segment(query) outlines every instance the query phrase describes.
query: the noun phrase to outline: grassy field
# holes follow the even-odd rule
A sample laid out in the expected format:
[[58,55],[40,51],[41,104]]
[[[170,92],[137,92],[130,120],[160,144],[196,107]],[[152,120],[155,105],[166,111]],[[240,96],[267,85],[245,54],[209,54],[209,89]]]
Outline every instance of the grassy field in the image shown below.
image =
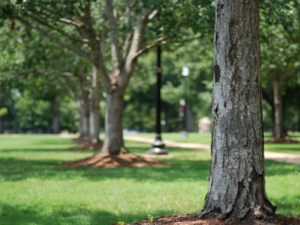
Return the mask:
[[[186,139],[182,138],[180,133],[164,133],[162,134],[163,140],[167,140],[179,142],[190,143],[195,143],[211,145],[211,134],[207,134],[189,133],[187,138]],[[290,144],[274,144],[266,143],[265,146],[265,150],[267,151],[283,153],[294,154],[300,155],[300,144],[288,143]],[[127,135],[130,136],[134,136],[148,138],[152,138],[154,141],[154,133],[137,133],[139,134],[131,135]],[[294,134],[289,136],[292,140],[296,140],[300,141],[300,135]],[[271,133],[265,133],[265,140],[267,140],[271,139]]]
[[[91,155],[94,151],[71,151],[66,149],[74,145],[70,139],[47,135],[2,135],[0,141],[0,224],[22,225],[32,224],[51,225],[55,224],[72,225],[98,224],[106,225],[120,221],[132,222],[146,218],[149,213],[155,216],[167,214],[178,214],[192,212],[199,212],[203,206],[205,195],[207,191],[210,165],[210,153],[187,149],[169,148],[173,158],[160,159],[169,162],[169,166],[150,168],[118,168],[114,169],[80,168],[67,168],[60,166],[61,162],[83,158]],[[288,215],[300,216],[300,165],[266,161],[266,186],[268,196],[271,202],[278,206],[278,213]],[[149,144],[134,142],[126,142],[126,146],[130,149],[132,153],[141,155],[150,148]]]

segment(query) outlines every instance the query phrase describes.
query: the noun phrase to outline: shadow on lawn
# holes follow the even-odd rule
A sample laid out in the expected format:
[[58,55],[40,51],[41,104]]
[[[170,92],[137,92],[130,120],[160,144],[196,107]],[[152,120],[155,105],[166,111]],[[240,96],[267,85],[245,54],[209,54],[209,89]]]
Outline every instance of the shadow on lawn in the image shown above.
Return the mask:
[[[133,168],[128,167],[108,169],[98,168],[79,167],[73,168],[59,166],[62,161],[54,160],[30,160],[11,158],[0,158],[0,179],[3,181],[17,181],[35,178],[43,180],[58,180],[75,179],[79,177],[94,181],[99,181],[107,179],[131,179],[139,181],[142,180],[149,180],[166,182],[170,182],[182,179],[189,181],[208,181],[210,169],[210,160],[198,160],[172,159],[164,159],[163,161],[170,163],[170,166],[156,167]],[[300,165],[297,165],[282,163],[266,160],[266,176],[282,176],[294,173],[296,169],[300,172]]]
[[172,164],[170,166],[156,167],[133,168],[128,167],[108,169],[98,168],[79,167],[73,168],[60,166],[61,161],[51,160],[28,160],[12,158],[0,158],[0,178],[4,181],[16,181],[25,180],[28,178],[36,178],[44,180],[48,180],[52,179],[56,180],[75,179],[79,177],[83,177],[92,181],[99,181],[107,178],[114,179],[125,178],[139,180],[149,180],[171,182],[178,179],[191,180],[201,180],[208,181],[210,162],[209,160],[201,160],[197,161],[185,160],[174,160],[170,159],[164,160]]
[[[0,218],[1,224],[9,225],[32,224],[41,224],[45,225],[62,224],[76,224],[80,225],[84,224],[99,225],[109,225],[120,221],[133,222],[144,219],[148,215],[136,215],[124,214],[120,213],[117,215],[113,213],[105,211],[89,210],[87,205],[50,205],[46,212],[41,211],[38,205],[25,208],[24,206],[12,206],[8,204],[4,203],[0,203]],[[163,215],[175,213],[170,211],[157,211],[154,215]]]
[[[86,224],[97,225],[95,224],[108,225],[121,221],[130,222],[134,222],[146,218],[149,212],[145,212],[134,214],[127,214],[121,213],[115,214],[111,212],[105,211],[90,210],[88,206],[83,204],[79,205],[51,205],[47,208],[47,212],[41,211],[39,205],[35,205],[26,208],[22,205],[12,206],[6,203],[0,203],[0,216],[1,224],[11,225],[30,224],[35,224],[52,225],[55,220],[55,224]],[[287,212],[300,208],[300,202],[288,202],[286,198],[274,198],[270,201],[277,206],[280,213],[287,215]],[[154,216],[167,215],[173,214],[178,212],[158,210],[159,211],[152,212]],[[300,195],[296,195],[293,199],[299,199]]]

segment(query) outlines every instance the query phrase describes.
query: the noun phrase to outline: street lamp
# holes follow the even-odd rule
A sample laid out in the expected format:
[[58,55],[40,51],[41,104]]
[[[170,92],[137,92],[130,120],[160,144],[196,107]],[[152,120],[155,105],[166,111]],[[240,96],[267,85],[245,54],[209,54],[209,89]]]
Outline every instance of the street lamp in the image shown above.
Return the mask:
[[152,148],[145,153],[150,154],[159,155],[164,154],[168,154],[168,152],[165,148],[164,150],[165,145],[162,140],[161,137],[161,115],[160,117],[161,111],[161,95],[160,91],[161,87],[161,47],[159,44],[157,47],[157,84],[156,103],[156,135],[155,140],[152,144]]
[[[186,77],[185,81],[186,85],[185,90],[185,100],[181,100],[180,103],[182,110],[180,111],[184,112],[179,114],[182,116],[182,138],[187,138],[188,126],[188,121],[187,108],[188,104],[187,99],[187,84],[188,86],[187,79],[188,74],[189,76],[189,71],[188,67],[183,67],[182,70],[182,76]],[[185,120],[184,118],[185,116]]]

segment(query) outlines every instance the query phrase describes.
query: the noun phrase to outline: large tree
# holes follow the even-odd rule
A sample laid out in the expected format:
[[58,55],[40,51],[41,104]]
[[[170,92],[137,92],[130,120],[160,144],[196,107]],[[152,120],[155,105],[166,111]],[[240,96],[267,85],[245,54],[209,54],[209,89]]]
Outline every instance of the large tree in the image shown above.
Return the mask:
[[[172,1],[152,0],[145,1],[141,0],[135,1],[128,0],[124,1],[111,0],[101,1],[62,1],[58,2],[48,1],[40,1],[34,0],[12,5],[6,0],[2,7],[7,15],[27,26],[36,30],[48,38],[65,48],[87,59],[93,67],[93,80],[95,99],[99,96],[98,90],[101,83],[106,94],[105,141],[102,150],[111,154],[119,154],[124,147],[122,131],[122,122],[124,98],[125,91],[134,72],[139,57],[149,49],[165,42],[186,39],[193,39],[191,31],[202,26],[204,35],[206,33],[208,13],[210,15],[211,2],[207,0],[197,3],[193,0],[183,1]],[[156,16],[160,10],[160,21],[155,20]],[[180,30],[185,26],[186,30]]]
[[264,142],[262,110],[261,72],[260,74],[261,60],[259,33],[259,0],[216,0],[215,46],[214,69],[213,106],[212,157],[211,172],[209,182],[209,189],[205,200],[205,204],[202,214],[224,219],[228,218],[232,220],[252,220],[258,217],[266,217],[274,215],[276,208],[268,200],[265,189]]

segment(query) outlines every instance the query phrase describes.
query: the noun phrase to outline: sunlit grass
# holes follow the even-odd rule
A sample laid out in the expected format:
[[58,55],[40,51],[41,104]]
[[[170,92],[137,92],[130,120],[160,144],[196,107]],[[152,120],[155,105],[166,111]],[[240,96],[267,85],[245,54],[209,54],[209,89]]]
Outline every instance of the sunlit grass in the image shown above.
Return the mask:
[[[59,165],[64,161],[78,159],[90,156],[95,151],[71,151],[66,149],[74,145],[70,139],[53,136],[28,135],[10,136],[2,135],[0,141],[0,224],[50,224],[98,224],[105,225],[114,223],[119,221],[132,222],[146,218],[149,212],[155,216],[167,214],[179,214],[191,212],[199,212],[203,206],[205,195],[207,191],[210,165],[210,153],[195,150],[175,148],[168,148],[173,158],[159,159],[170,163],[169,166],[150,168],[118,168],[114,169],[80,168],[66,168]],[[300,165],[289,164],[270,161],[266,161],[266,170],[267,192],[269,199],[278,206],[278,213],[299,216],[300,200]],[[142,155],[150,148],[149,144],[134,142],[126,142],[126,146],[130,149],[132,153]]]
[[[163,140],[168,140],[177,142],[192,143],[204,144],[211,145],[211,135],[210,133],[206,134],[190,133],[188,134],[187,138],[182,138],[180,133],[164,133],[162,134]],[[300,144],[295,143],[279,144],[274,144],[266,143],[265,146],[265,150],[267,151],[283,153],[292,154],[296,154],[300,155]],[[139,134],[131,135],[127,135],[128,137],[132,136],[148,138],[153,138],[154,141],[154,133],[137,133]],[[299,140],[300,142],[300,135],[294,134],[289,136],[294,140]],[[268,140],[272,138],[271,133],[267,132],[265,134],[265,140]]]

